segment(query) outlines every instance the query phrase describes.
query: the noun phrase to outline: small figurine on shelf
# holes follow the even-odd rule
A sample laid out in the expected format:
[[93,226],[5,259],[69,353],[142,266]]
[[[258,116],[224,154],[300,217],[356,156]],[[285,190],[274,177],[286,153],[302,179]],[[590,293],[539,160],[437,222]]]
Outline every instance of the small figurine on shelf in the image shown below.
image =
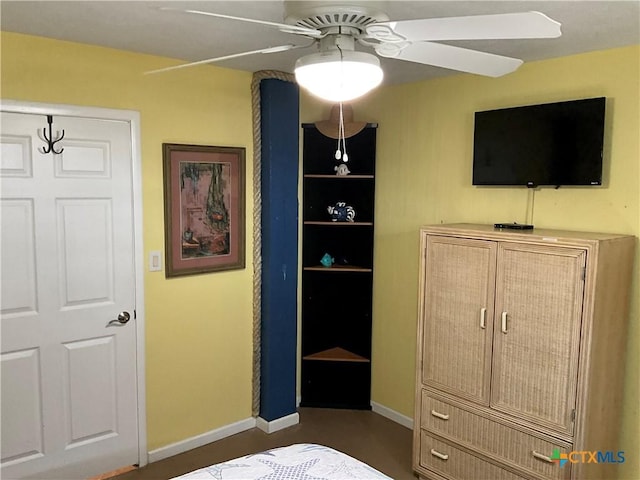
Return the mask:
[[337,221],[342,222],[354,222],[355,213],[356,213],[353,207],[349,206],[344,202],[337,202],[335,206],[328,206],[327,210],[331,217],[331,220],[335,222]]
[[325,253],[321,259],[320,262],[324,267],[331,267],[335,261],[336,260],[327,253]]
[[346,176],[350,173],[351,173],[346,164],[344,164],[344,163],[334,167],[334,171],[336,171],[336,175],[339,176]]
[[346,257],[342,256],[336,259],[334,263],[339,266],[349,266],[350,264],[349,260]]

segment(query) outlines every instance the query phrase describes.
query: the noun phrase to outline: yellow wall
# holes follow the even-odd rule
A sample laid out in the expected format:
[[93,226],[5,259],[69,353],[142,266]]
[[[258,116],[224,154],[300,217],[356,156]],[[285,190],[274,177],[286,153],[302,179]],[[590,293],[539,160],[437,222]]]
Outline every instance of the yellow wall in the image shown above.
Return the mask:
[[144,71],[171,65],[166,59],[22,35],[2,33],[1,98],[124,109],[140,111],[143,188],[144,242],[145,260],[150,250],[164,250],[163,216],[162,142],[247,147],[247,269],[167,280],[162,272],[145,272],[147,413],[148,429],[148,446],[150,450],[251,417],[252,311],[252,131],[250,87],[251,73],[205,66],[156,75],[143,76]]
[[[376,186],[376,207],[372,382],[372,400],[413,418],[413,401],[418,268],[418,229],[421,224],[459,222],[494,223],[498,221],[525,222],[531,193],[525,188],[478,188],[471,185],[473,111],[520,105],[599,96],[607,96],[607,117],[604,186],[595,188],[536,189],[533,201],[533,223],[538,227],[625,233],[640,236],[640,48],[636,46],[526,64],[514,74],[495,79],[464,75],[381,89],[367,98],[353,103],[356,120],[379,122]],[[627,451],[626,463],[620,466],[621,478],[640,479],[640,421],[639,408],[640,381],[638,367],[640,362],[639,273],[640,252],[636,251],[632,296],[623,419],[622,448]],[[307,100],[310,110],[317,113],[317,105]]]

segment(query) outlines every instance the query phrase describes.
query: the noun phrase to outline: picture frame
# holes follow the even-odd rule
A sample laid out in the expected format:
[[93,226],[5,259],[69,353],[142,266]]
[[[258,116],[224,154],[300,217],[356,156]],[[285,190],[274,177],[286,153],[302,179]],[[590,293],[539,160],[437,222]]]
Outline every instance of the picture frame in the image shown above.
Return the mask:
[[164,208],[165,220],[165,273],[167,278],[245,268],[245,171],[246,149],[242,147],[213,146],[163,143]]

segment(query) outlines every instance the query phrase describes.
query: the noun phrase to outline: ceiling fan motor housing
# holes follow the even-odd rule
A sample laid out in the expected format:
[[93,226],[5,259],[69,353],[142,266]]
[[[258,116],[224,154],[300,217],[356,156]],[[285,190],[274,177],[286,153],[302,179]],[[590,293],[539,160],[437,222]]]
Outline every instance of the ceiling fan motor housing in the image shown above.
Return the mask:
[[320,52],[343,51],[351,51],[355,50],[355,38],[351,28],[344,28],[340,27],[340,31],[338,31],[336,26],[336,32],[329,31],[327,35],[318,40],[319,50]]
[[324,31],[333,27],[349,27],[357,29],[357,33],[363,32],[368,25],[379,22],[384,22],[389,20],[388,16],[382,11],[372,7],[371,2],[357,1],[350,1],[346,4],[342,1],[328,1],[285,1],[285,23],[298,26]]

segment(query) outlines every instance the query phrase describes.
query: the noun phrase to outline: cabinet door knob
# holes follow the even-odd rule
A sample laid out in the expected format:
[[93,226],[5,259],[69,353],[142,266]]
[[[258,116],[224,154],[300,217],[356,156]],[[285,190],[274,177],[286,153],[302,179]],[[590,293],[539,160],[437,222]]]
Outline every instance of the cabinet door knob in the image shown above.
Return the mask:
[[486,308],[481,308],[480,315],[480,327],[483,329],[487,328],[486,327]]
[[433,449],[431,449],[430,452],[432,455],[443,460],[448,460],[448,454],[444,454],[437,451]]
[[507,328],[507,312],[505,311],[506,312],[502,312],[501,321],[501,329],[502,333],[506,334],[508,333]]
[[447,420],[449,419],[449,415],[447,414],[440,413],[434,410],[431,410],[431,415],[438,418],[445,420]]
[[535,451],[536,450],[532,451],[532,455],[537,459],[544,461],[548,463],[555,463],[553,459],[552,459],[548,456]]

